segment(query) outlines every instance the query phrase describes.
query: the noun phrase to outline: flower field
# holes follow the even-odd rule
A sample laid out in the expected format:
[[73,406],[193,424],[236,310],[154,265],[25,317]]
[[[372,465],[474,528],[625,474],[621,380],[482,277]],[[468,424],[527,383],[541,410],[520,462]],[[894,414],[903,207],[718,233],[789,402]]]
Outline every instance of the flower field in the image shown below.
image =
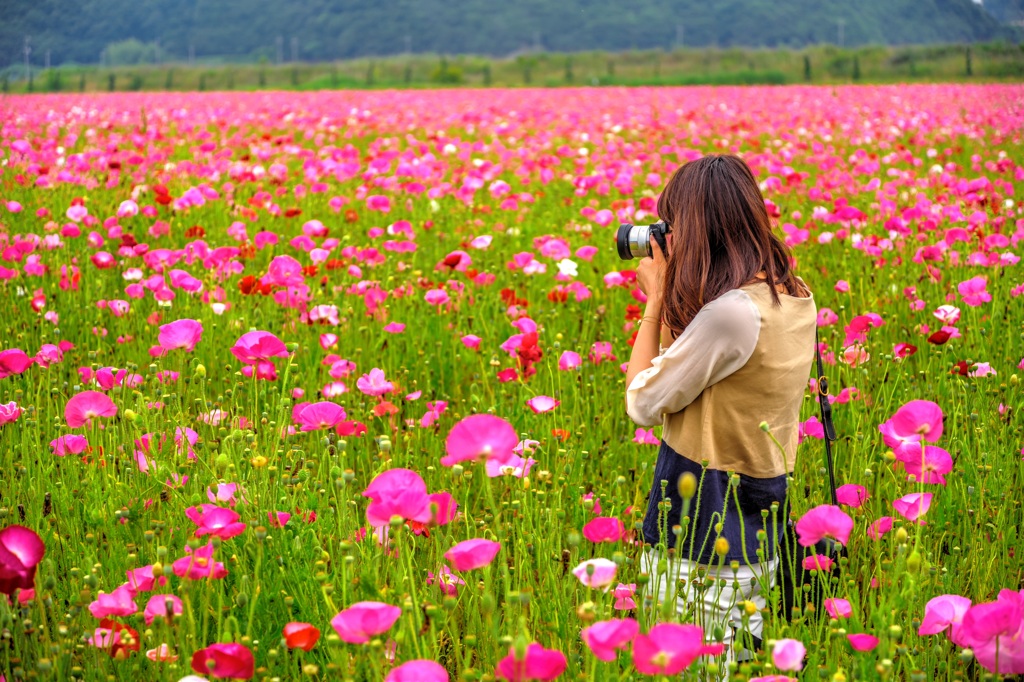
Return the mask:
[[[704,679],[965,680],[1024,673],[1024,481],[1020,373],[1024,368],[1024,210],[1024,85],[515,90],[8,97],[0,101],[0,611],[0,680],[327,679],[409,681]],[[640,527],[650,493],[660,429],[638,429],[625,415],[623,370],[644,306],[632,263],[617,259],[614,237],[619,222],[652,223],[657,194],[677,166],[708,153],[737,153],[749,163],[818,308],[819,335],[835,416],[838,507],[830,502],[811,366],[791,501],[801,545],[831,536],[849,551],[840,561],[810,557],[824,602],[787,615],[776,590],[764,615],[764,648],[740,663],[721,656],[721,632],[652,603],[654,576],[641,571]],[[709,567],[702,590],[729,581],[729,564]]]

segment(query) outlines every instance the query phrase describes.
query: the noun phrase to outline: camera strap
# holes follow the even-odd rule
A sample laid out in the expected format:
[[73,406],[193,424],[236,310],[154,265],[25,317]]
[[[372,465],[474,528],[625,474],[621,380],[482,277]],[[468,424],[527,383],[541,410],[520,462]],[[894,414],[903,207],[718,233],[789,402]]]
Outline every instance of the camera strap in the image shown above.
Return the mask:
[[832,417],[832,406],[829,400],[829,387],[828,380],[824,373],[824,368],[817,331],[815,329],[815,342],[817,385],[817,391],[824,437],[824,443],[826,459],[826,466],[830,489],[832,505],[838,506],[833,464],[833,457],[831,443],[837,439]]

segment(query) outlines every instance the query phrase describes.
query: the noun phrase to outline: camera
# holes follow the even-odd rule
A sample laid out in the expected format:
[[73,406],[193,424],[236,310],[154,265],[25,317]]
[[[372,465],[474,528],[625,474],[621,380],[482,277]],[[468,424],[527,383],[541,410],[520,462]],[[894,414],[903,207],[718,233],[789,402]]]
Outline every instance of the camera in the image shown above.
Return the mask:
[[670,227],[664,220],[648,225],[634,225],[626,223],[619,226],[617,233],[617,248],[620,259],[625,260],[647,257],[653,257],[653,251],[651,245],[651,239],[655,240],[664,252],[666,252],[666,242],[665,235],[671,231]]

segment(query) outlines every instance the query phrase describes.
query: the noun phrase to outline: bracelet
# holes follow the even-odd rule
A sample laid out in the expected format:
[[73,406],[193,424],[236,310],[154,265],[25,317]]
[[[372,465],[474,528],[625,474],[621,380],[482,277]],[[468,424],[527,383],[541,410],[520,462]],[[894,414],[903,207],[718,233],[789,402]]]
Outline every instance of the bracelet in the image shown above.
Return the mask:
[[661,322],[660,319],[652,317],[651,317],[646,316],[642,317],[642,322],[644,321],[648,321],[648,320],[656,322],[660,325]]

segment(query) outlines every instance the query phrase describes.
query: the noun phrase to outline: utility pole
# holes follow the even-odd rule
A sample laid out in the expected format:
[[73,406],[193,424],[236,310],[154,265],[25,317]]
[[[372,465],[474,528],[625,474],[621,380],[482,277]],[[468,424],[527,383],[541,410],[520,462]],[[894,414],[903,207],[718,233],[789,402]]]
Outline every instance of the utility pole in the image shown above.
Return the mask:
[[291,39],[291,61],[294,62],[298,61],[298,39],[295,35]]
[[283,39],[281,35],[278,35],[276,39],[277,57],[277,64],[281,64],[283,61]]
[[31,80],[30,53],[31,55],[30,36],[25,36],[24,39],[24,48],[23,46],[25,65],[25,75],[27,80]]
[[838,43],[839,47],[844,47],[844,31],[846,20],[844,19],[837,19],[838,33]]

